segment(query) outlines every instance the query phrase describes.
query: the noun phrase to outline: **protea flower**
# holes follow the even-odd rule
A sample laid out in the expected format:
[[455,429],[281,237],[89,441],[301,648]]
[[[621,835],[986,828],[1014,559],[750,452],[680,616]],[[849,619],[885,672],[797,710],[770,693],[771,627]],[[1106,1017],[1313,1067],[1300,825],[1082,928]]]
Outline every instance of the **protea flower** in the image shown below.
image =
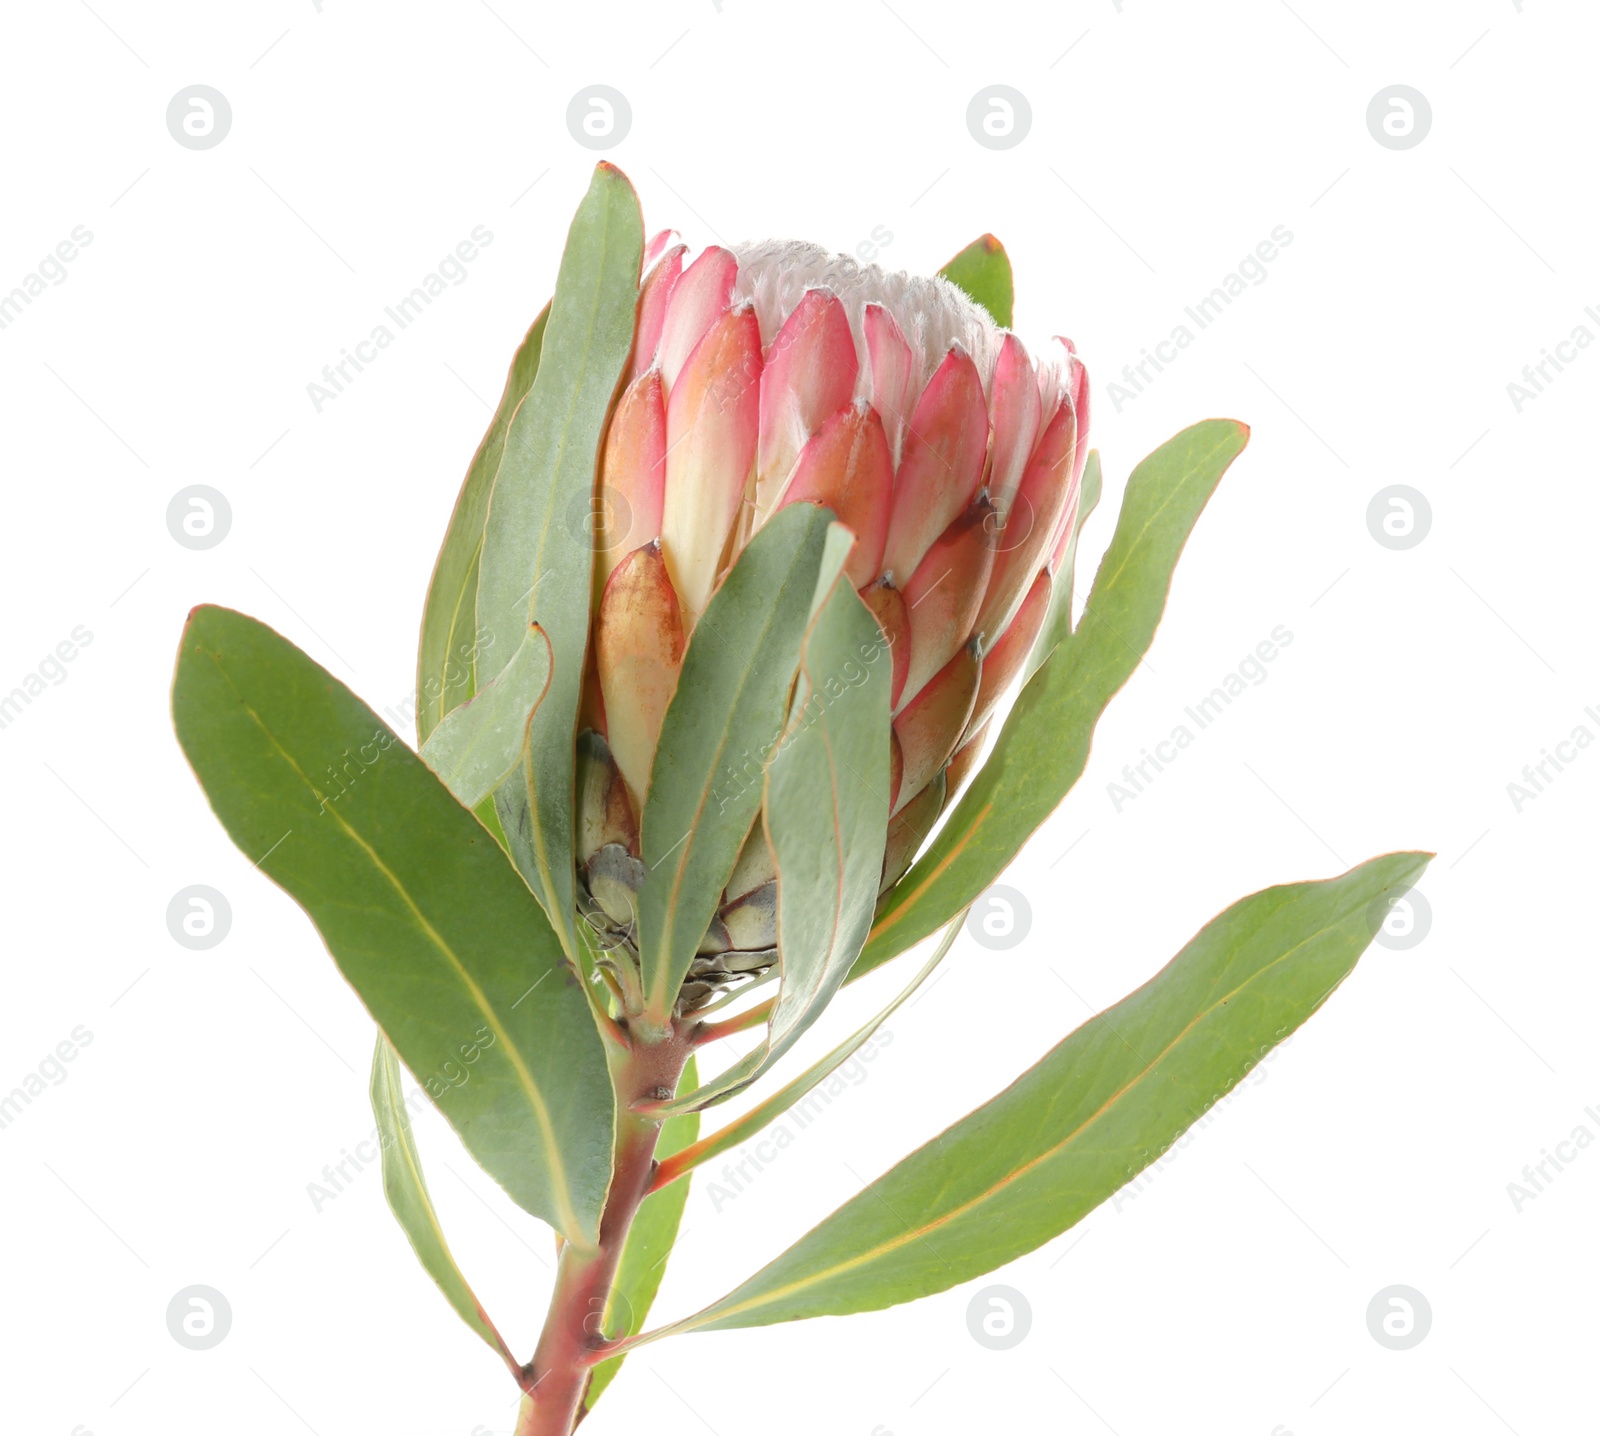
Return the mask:
[[[881,887],[898,880],[981,750],[990,716],[1023,665],[1049,609],[1053,576],[1071,536],[1087,448],[1088,380],[1069,340],[1057,339],[1039,359],[947,279],[890,273],[799,241],[708,248],[692,259],[675,234],[663,231],[647,247],[632,357],[603,442],[595,520],[594,625],[580,726],[576,842],[580,905],[616,959],[631,943],[645,871],[638,831],[662,725],[688,642],[716,587],[757,530],[788,504],[823,505],[855,536],[845,572],[876,619],[892,660],[889,828]],[[678,1012],[690,1012],[728,984],[763,973],[778,960],[775,865],[757,822],[681,991]]]
[[[502,400],[460,490],[423,611],[416,752],[332,674],[255,618],[206,604],[190,614],[172,687],[177,734],[217,814],[250,863],[300,902],[379,1027],[370,1086],[387,1198],[425,1271],[522,1390],[516,1436],[572,1436],[631,1349],[675,1335],[870,1311],[953,1288],[1055,1238],[1128,1181],[1329,997],[1429,855],[1389,853],[1331,880],[1270,887],[1228,907],[1135,994],[1070,1033],[1002,1092],[901,1160],[734,1289],[697,1312],[645,1329],[695,1169],[739,1148],[838,1073],[942,960],[982,896],[1083,773],[1096,721],[1153,640],[1180,550],[1248,431],[1230,419],[1193,424],[1137,465],[1078,625],[1066,600],[1079,520],[1099,492],[1084,370],[1066,340],[1033,357],[1010,331],[1010,263],[992,240],[968,248],[937,279],[893,275],[792,242],[688,253],[669,233],[646,245],[637,196],[619,170],[600,164],[569,231],[552,301],[514,355]],[[408,1110],[428,1100],[486,1173],[561,1239],[548,1311],[531,1360],[512,1351],[456,1263],[426,1184]],[[942,941],[889,1004],[759,1101],[701,1133],[701,1116],[772,1072],[848,980],[944,931]],[[985,755],[987,724],[1019,673],[1031,674]],[[950,1035],[952,1053],[985,1028],[968,1022]],[[724,1037],[751,1041],[726,1063]]]

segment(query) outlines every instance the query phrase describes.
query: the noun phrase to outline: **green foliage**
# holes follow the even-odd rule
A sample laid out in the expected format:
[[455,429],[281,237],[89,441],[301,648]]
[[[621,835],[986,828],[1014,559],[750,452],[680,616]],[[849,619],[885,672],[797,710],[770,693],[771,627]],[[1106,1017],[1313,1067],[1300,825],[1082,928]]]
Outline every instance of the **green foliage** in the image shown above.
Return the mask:
[[[578,926],[573,856],[574,748],[592,614],[592,502],[605,429],[633,348],[644,233],[636,195],[620,171],[601,163],[570,228],[552,300],[516,351],[499,405],[463,482],[428,592],[418,650],[420,758],[339,681],[258,620],[214,606],[194,610],[180,644],[172,697],[176,734],[220,822],[250,862],[302,906],[379,1029],[370,1085],[388,1201],[416,1256],[459,1316],[526,1388],[521,1432],[566,1431],[573,1411],[592,1409],[633,1345],[668,1334],[873,1310],[947,1289],[1029,1252],[1064,1231],[1147,1166],[1321,1004],[1353,968],[1390,903],[1418,878],[1428,854],[1389,853],[1331,880],[1269,887],[1214,917],[1151,981],[1065,1038],[1010,1086],[900,1162],[727,1296],[682,1322],[642,1331],[680,1228],[692,1168],[741,1144],[835,1072],[926,979],[954,943],[967,910],[1082,776],[1098,718],[1149,650],[1182,548],[1249,431],[1229,419],[1194,424],[1138,464],[1077,628],[1072,625],[1077,540],[1102,491],[1100,455],[1089,454],[1075,523],[1019,695],[986,761],[910,873],[877,902],[889,814],[889,667],[874,618],[843,574],[853,536],[810,502],[779,508],[737,554],[695,627],[660,734],[638,835],[643,867],[635,929]],[[562,1237],[557,1296],[534,1362],[524,1365],[506,1346],[452,1257],[424,1178],[401,1082],[402,1062],[485,1171]],[[777,870],[777,995],[723,1023],[674,1013],[682,984],[756,822]],[[900,995],[776,1091],[701,1141],[699,1110],[756,1083],[816,1021],[839,988],[943,928],[945,939]],[[940,272],[1008,328],[1015,294],[1005,249],[984,234]],[[765,1022],[756,1045],[702,1083],[690,1048]]]
[[510,851],[575,961],[577,950],[571,837],[573,825],[574,734],[588,633],[593,554],[588,540],[596,465],[607,415],[632,346],[643,234],[637,198],[621,172],[601,164],[569,230],[532,387],[511,420],[487,512],[477,593],[479,687],[510,663],[531,623],[540,626],[551,649],[551,683],[530,724],[522,771],[497,790],[494,798]]
[[837,523],[830,528],[792,700],[780,743],[766,770],[762,818],[777,870],[780,985],[764,1038],[752,1052],[679,1104],[702,1106],[729,1096],[758,1079],[811,1026],[843,982],[871,926],[889,819],[890,660],[874,619],[841,571],[854,537]]
[[538,369],[544,332],[550,311],[548,304],[531,326],[513,358],[498,407],[464,479],[430,583],[420,632],[418,659],[417,726],[419,743],[427,740],[434,727],[455,707],[471,698],[477,690],[476,606],[482,543],[491,490],[498,471],[511,418],[530,389]]
[[1147,652],[1166,602],[1173,569],[1194,525],[1226,469],[1246,444],[1249,430],[1234,420],[1207,420],[1181,432],[1140,463],[1129,480],[1115,534],[1100,567],[1078,628],[1024,686],[990,755],[927,850],[887,896],[852,976],[861,976],[936,931],[994,881],[1082,774],[1097,720]]
[[341,971],[475,1158],[518,1203],[578,1243],[593,1243],[610,1170],[612,1097],[599,1035],[550,925],[493,840],[425,765],[345,686],[276,632],[246,615],[208,605],[194,610],[182,636],[173,688],[173,712],[179,740],[219,820],[245,856],[307,910]]
[[639,948],[648,1019],[664,1029],[694,954],[714,914],[761,801],[761,769],[782,729],[832,515],[812,504],[794,504],[780,510],[752,537],[699,620],[683,658],[677,688],[663,721],[641,825],[641,855],[649,873],[639,899]]
[[520,762],[527,742],[530,721],[549,685],[551,672],[550,645],[536,624],[528,629],[512,660],[478,692],[445,715],[420,749],[423,757],[462,804],[473,809],[486,801]]
[[1272,887],[1239,901],[1206,925],[1150,982],[1070,1035],[1003,1092],[913,1153],[730,1294],[671,1330],[718,1329],[877,1309],[944,1290],[996,1268],[1065,1231],[1165,1152],[1182,1133],[1317,1009],[1351,970],[1377,930],[1377,918],[1424,870],[1429,854],[1397,853],[1371,860],[1336,879]]
[[380,1031],[376,1040],[370,1083],[370,1099],[378,1127],[386,1200],[419,1260],[461,1319],[513,1369],[518,1364],[468,1285],[449,1248],[425,1182],[402,1089],[399,1062],[392,1046]]

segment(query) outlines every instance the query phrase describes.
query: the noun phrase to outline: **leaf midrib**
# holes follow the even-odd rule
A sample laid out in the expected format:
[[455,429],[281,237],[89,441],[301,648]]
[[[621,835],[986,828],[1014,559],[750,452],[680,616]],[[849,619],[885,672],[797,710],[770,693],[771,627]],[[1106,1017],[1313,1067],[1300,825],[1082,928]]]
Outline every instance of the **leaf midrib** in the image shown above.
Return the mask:
[[[774,1000],[765,1036],[755,1049],[716,1080],[707,1084],[690,1098],[705,1103],[713,1097],[725,1097],[751,1085],[767,1071],[774,1060],[774,1036],[778,1031],[780,1017],[787,1014],[784,1005],[783,942],[779,942],[780,989]],[[829,926],[828,950],[830,954],[837,950],[837,936],[842,926],[843,900],[846,866],[838,787],[837,765],[824,711],[818,720],[829,767],[831,805],[834,815],[833,826],[836,876],[833,901],[833,919]],[[826,958],[816,966],[813,980],[789,1005],[789,1013],[797,1006],[801,1007],[796,1020],[803,1017],[820,989],[829,965]],[[783,877],[781,864],[775,864],[781,914],[782,909]],[[796,711],[803,711],[803,702]]]
[[[1130,1080],[1107,1097],[1100,1107],[1050,1148],[1016,1168],[982,1192],[943,1215],[852,1258],[814,1274],[722,1310],[708,1309],[705,1323],[696,1320],[675,1330],[686,1330],[775,1303],[785,1297],[813,1287],[888,1255],[961,1217],[1054,1157],[1074,1142],[1111,1108],[1155,1070],[1185,1039],[1195,1027],[1253,983],[1308,944],[1328,934],[1354,909],[1354,905],[1339,914],[1338,919],[1304,938],[1252,974],[1223,997],[1202,1008],[1176,1036]],[[1102,1021],[1104,1013],[1092,1021]],[[1017,1081],[1025,1080],[1026,1072]]]
[[[373,848],[332,806],[323,804],[322,813],[328,814],[392,887],[419,930],[447,960],[472,1001],[504,1045],[507,1056],[538,1125],[565,1234],[587,1246],[576,1234],[584,1232],[573,1205],[567,1176],[549,1110],[538,1083],[480,987],[470,975],[453,948],[427,919],[406,888]],[[235,694],[243,710],[311,794],[322,797],[293,756],[284,747],[240,689],[224,665],[221,653],[205,650],[222,679]]]
[[[694,837],[714,786],[714,779],[727,748],[734,715],[750,685],[756,664],[754,658],[742,670],[734,686],[732,699],[725,708],[727,718],[722,726],[717,745],[682,845],[682,853],[673,871],[673,879],[664,905],[662,929],[655,945],[657,952],[656,974],[651,983],[650,1005],[658,1011],[668,995],[663,990],[668,972],[667,960],[676,944],[673,940],[686,867],[696,846]],[[759,654],[778,617],[793,574],[805,551],[803,542],[797,548],[779,586],[778,601],[771,605],[759,631],[752,651]]]

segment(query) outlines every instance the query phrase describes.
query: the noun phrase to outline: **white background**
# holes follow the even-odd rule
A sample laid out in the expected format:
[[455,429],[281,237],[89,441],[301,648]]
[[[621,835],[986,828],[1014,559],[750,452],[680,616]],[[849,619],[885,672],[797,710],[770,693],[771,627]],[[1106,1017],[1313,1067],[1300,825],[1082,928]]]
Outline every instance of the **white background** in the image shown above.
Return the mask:
[[[694,243],[793,234],[849,251],[882,225],[886,265],[929,271],[984,229],[1010,248],[1024,339],[1071,334],[1090,363],[1109,496],[1084,538],[1088,580],[1131,465],[1174,430],[1207,414],[1245,418],[1255,435],[1196,529],[1151,655],[1102,722],[1087,774],[1006,878],[1032,905],[1029,937],[1007,954],[963,940],[862,1081],[720,1212],[697,1186],[656,1313],[675,1318],[727,1289],[905,1152],[1005,1084],[1072,1027],[1146,978],[1219,908],[1266,883],[1329,874],[1391,847],[1432,847],[1430,932],[1409,950],[1373,949],[1334,999],[1147,1186],[988,1280],[880,1314],[675,1340],[636,1355],[586,1430],[913,1436],[1001,1429],[1076,1433],[1534,1433],[1592,1429],[1600,1150],[1587,1149],[1518,1212],[1506,1187],[1580,1123],[1600,1136],[1591,820],[1600,753],[1591,747],[1518,813],[1506,786],[1600,704],[1591,614],[1597,518],[1590,424],[1600,353],[1588,349],[1519,414],[1505,387],[1600,304],[1593,169],[1596,15],[1578,3],[1074,0],[1059,5],[703,2],[549,7],[532,3],[163,5],[101,0],[7,10],[2,290],[82,224],[94,239],[0,337],[6,519],[0,688],[9,691],[79,624],[94,640],[0,737],[8,924],[0,1090],[10,1089],[79,1024],[94,1040],[0,1136],[6,1243],[0,1426],[28,1436],[509,1432],[515,1391],[422,1275],[385,1208],[375,1167],[315,1212],[306,1187],[371,1129],[364,1083],[372,1026],[297,908],[229,845],[170,735],[169,668],[186,609],[208,599],[260,614],[382,708],[407,697],[422,594],[446,517],[515,343],[549,291],[566,226],[596,156],[570,138],[565,107],[580,86],[609,83],[631,101],[632,131],[608,154],[638,185],[650,229],[675,224]],[[519,1353],[532,1350],[552,1248],[433,1121],[422,1130],[434,1191],[463,1267]],[[319,415],[305,387],[479,224],[494,240],[418,322]],[[1182,358],[1118,413],[1106,386],[1279,224],[1294,241]],[[1120,813],[1106,787],[1279,624],[1294,640],[1249,691]],[[234,919],[222,946],[192,953],[167,934],[168,899],[195,882],[224,891]],[[167,534],[168,499],[193,482],[225,492],[234,520],[221,546],[192,553]],[[1033,1326],[1020,1346],[993,1353],[967,1334],[967,1302],[992,1280],[1026,1295]],[[234,1324],[221,1346],[194,1353],[167,1334],[168,1299],[196,1282],[226,1294]],[[233,128],[213,150],[183,149],[165,128],[168,100],[196,82],[228,96]],[[977,145],[964,123],[969,99],[998,82],[1030,98],[1032,131],[1005,153]],[[1364,121],[1373,94],[1401,82],[1428,96],[1433,129],[1409,151],[1380,147]],[[1397,1282],[1426,1294],[1433,1327],[1411,1351],[1387,1351],[1367,1331],[1368,1300]],[[1373,541],[1366,505],[1395,482],[1428,496],[1432,529],[1406,552]],[[848,993],[792,1060],[823,1050],[909,975],[902,963]]]

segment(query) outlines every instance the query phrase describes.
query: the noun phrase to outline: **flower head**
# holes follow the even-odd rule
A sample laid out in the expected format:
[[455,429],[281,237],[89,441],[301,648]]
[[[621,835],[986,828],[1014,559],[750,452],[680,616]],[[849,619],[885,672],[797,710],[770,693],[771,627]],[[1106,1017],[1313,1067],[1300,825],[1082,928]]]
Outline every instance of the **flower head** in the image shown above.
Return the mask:
[[[717,586],[757,530],[787,504],[825,506],[855,537],[844,570],[875,618],[892,657],[891,817],[882,886],[898,880],[979,753],[989,718],[1026,659],[1050,606],[1052,579],[1072,531],[1087,448],[1088,395],[1085,370],[1069,341],[1056,339],[1039,358],[947,279],[886,272],[806,243],[768,241],[694,256],[668,231],[649,242],[632,358],[603,444],[596,515],[595,619],[580,747],[578,861],[591,921],[626,942],[644,874],[637,835],[659,736],[687,643]],[[757,823],[690,974],[682,1000],[688,1008],[737,975],[762,971],[776,960],[774,867]]]

